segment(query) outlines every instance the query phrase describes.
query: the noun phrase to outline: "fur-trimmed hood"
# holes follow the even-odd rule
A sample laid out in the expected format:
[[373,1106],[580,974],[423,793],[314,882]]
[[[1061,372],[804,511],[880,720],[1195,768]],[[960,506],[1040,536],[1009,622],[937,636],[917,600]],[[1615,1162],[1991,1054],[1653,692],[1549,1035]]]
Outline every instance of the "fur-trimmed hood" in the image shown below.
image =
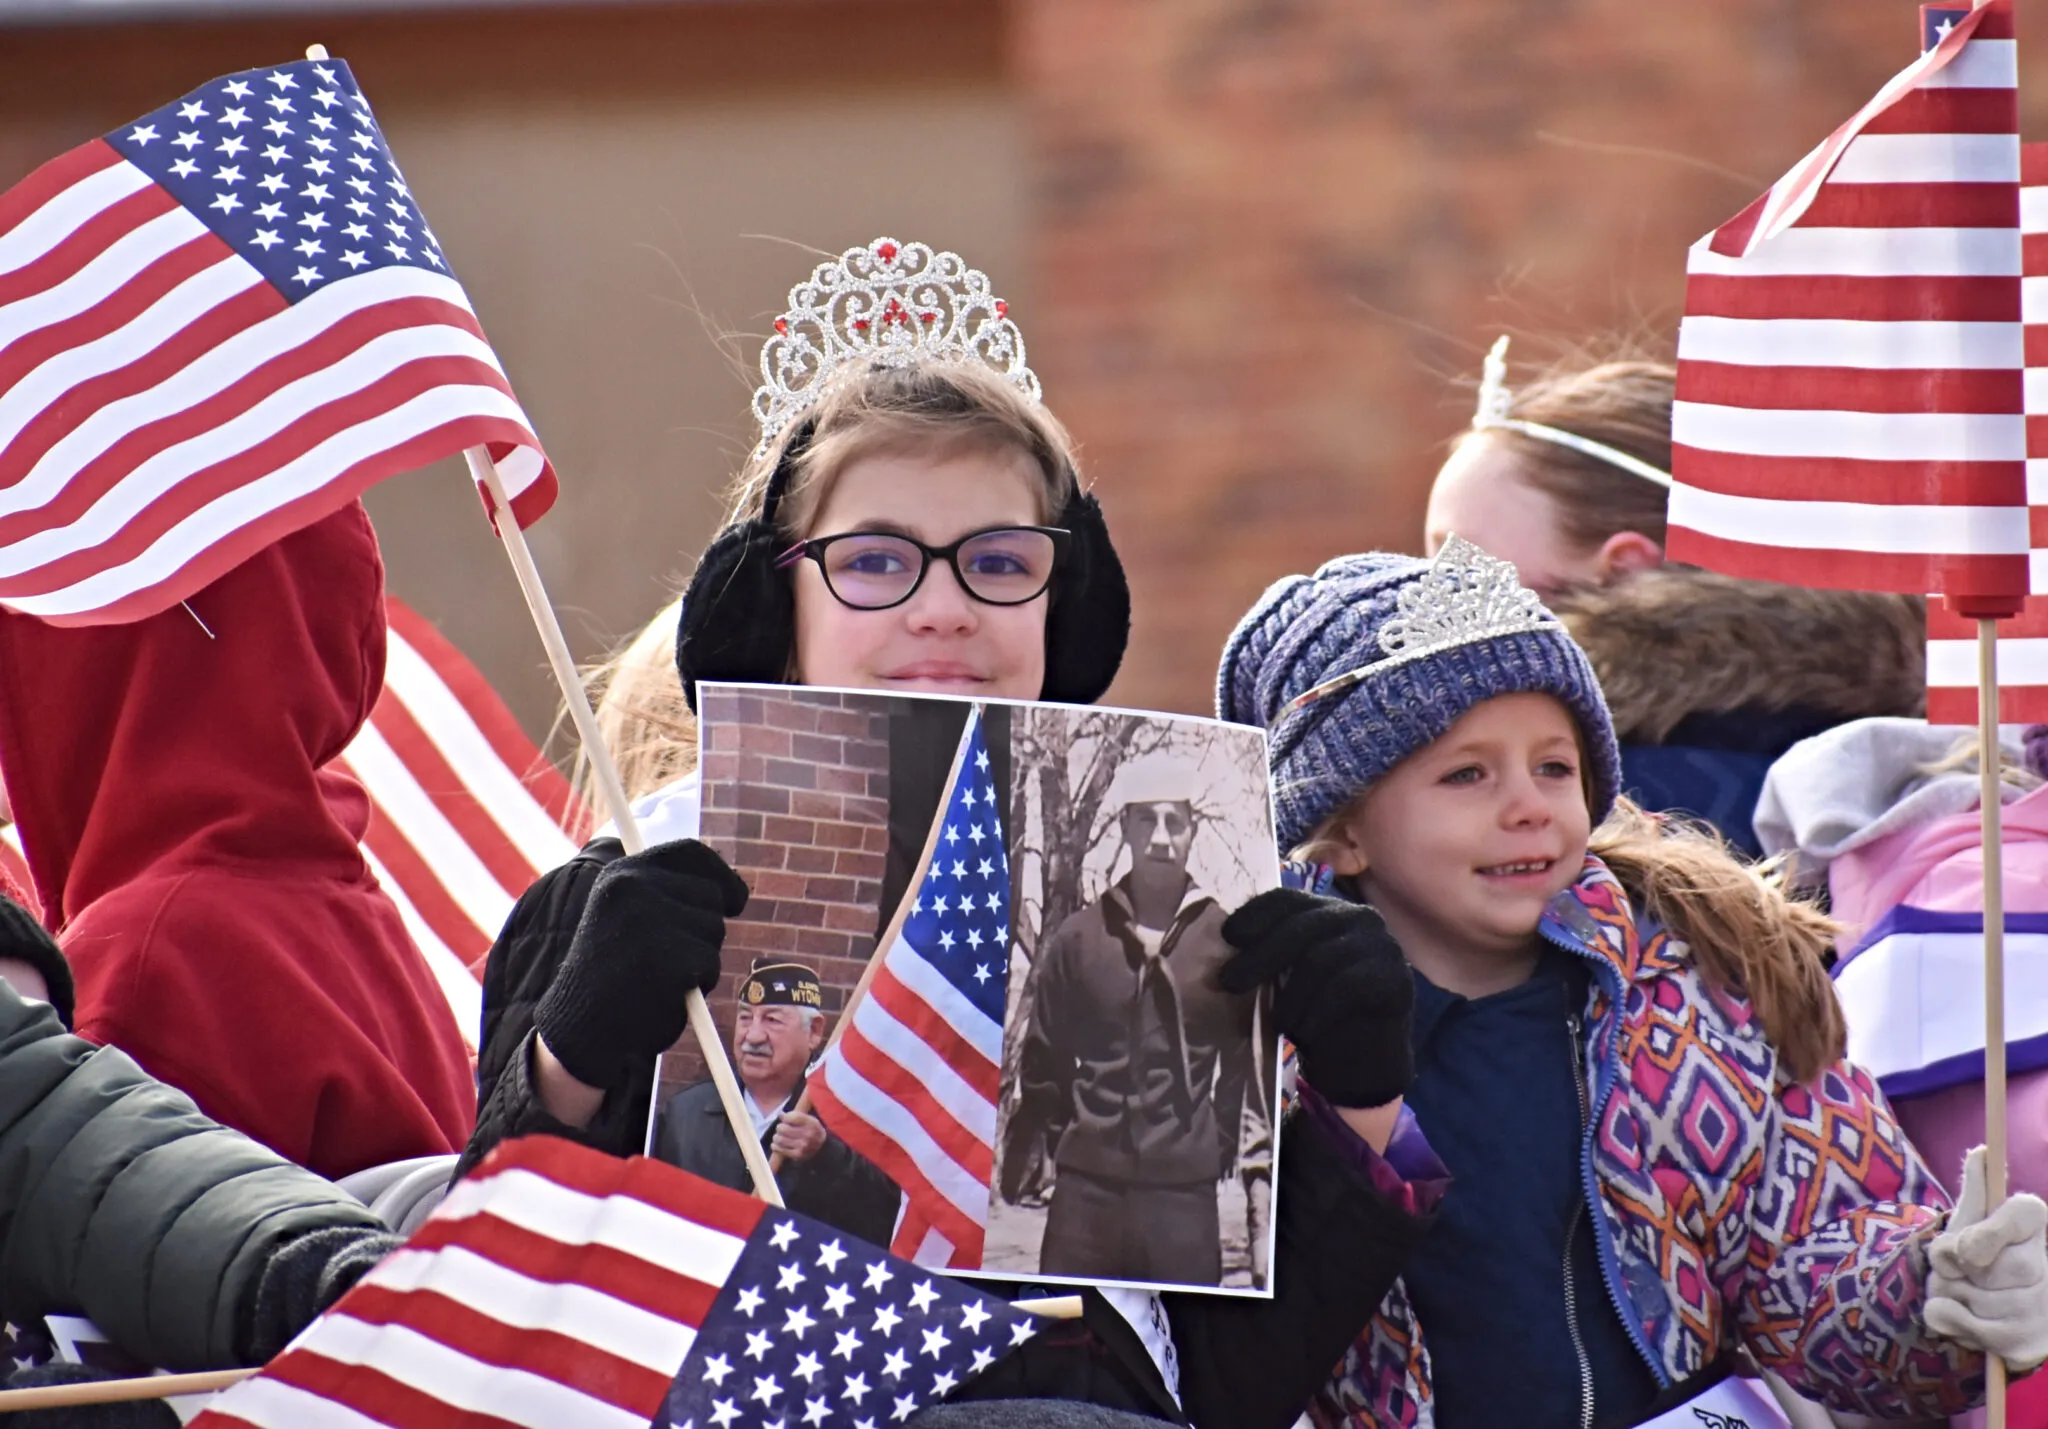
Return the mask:
[[1803,709],[1845,720],[1870,716],[1921,716],[1925,707],[1924,603],[1918,597],[1806,588],[1738,579],[1689,567],[1667,566],[1602,587],[1581,588],[1555,598],[1550,604],[1591,659],[1612,713],[1616,734],[1624,743],[1661,744],[1681,721],[1692,714]]

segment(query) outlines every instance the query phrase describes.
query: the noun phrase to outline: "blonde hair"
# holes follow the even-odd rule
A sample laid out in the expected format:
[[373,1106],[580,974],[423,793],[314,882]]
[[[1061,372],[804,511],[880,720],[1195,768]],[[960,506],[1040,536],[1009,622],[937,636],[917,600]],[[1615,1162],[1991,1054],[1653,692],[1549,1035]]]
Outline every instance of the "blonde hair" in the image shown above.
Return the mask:
[[[1514,391],[1508,416],[1597,441],[1667,472],[1671,469],[1671,427],[1676,371],[1670,364],[1638,360],[1607,361],[1584,369],[1554,371]],[[1507,428],[1488,428],[1464,435],[1459,442],[1486,438],[1514,452],[1524,480],[1553,500],[1564,537],[1582,550],[1596,549],[1621,532],[1637,532],[1665,544],[1668,489],[1592,455]]]
[[[1651,815],[1621,797],[1605,821],[1592,832],[1588,845],[1626,890],[1638,915],[1651,918],[1682,943],[1710,988],[1747,999],[1789,1079],[1805,1086],[1846,1054],[1846,1025],[1825,961],[1840,926],[1817,908],[1792,896],[1778,861],[1756,866],[1742,861],[1711,831],[1679,819]],[[1326,864],[1343,847],[1337,831],[1354,817],[1370,790],[1365,790],[1324,821],[1289,858]]]
[[858,459],[886,451],[1018,451],[1029,457],[1037,479],[1038,521],[1050,524],[1064,507],[1079,480],[1073,443],[1062,423],[988,367],[966,362],[921,362],[902,367],[869,367],[837,378],[807,414],[766,451],[750,458],[739,475],[730,502],[729,520],[743,520],[760,515],[769,481],[796,432],[809,431],[807,445],[796,455],[776,515],[776,525],[792,541],[804,539],[837,478]]
[[1790,894],[1785,867],[1778,859],[1759,865],[1743,862],[1711,831],[1681,820],[1655,817],[1623,798],[1589,840],[1589,851],[1601,859],[1628,893],[1639,914],[1646,914],[1686,947],[1709,986],[1747,999],[1790,1081],[1807,1086],[1846,1054],[1846,1023],[1825,961],[1841,926],[1815,906]]
[[[617,764],[628,799],[638,799],[689,773],[698,763],[698,726],[685,698],[676,667],[674,649],[681,608],[681,598],[672,601],[640,631],[604,661],[584,671],[584,686],[594,702],[598,727]],[[595,794],[593,773],[587,752],[579,751],[571,783],[578,797],[589,807]]]

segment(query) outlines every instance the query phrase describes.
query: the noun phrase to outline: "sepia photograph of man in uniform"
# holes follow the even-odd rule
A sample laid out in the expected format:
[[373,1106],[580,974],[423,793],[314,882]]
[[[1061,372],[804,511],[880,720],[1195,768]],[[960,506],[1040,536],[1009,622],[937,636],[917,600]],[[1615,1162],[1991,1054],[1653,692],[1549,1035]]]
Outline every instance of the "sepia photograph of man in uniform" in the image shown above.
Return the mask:
[[[877,1245],[888,1245],[896,1221],[902,1192],[883,1172],[827,1131],[816,1115],[795,1110],[809,1066],[827,1035],[822,983],[815,970],[797,963],[757,960],[736,991],[738,1008],[730,1048],[746,1108],[765,1150],[784,1159],[776,1178],[787,1206]],[[657,1159],[739,1191],[752,1189],[746,1166],[713,1084],[705,1080],[671,1096],[660,1116],[653,1150]]]
[[[1189,876],[1189,854],[1199,823],[1194,773],[1186,761],[1163,754],[1135,761],[1120,771],[1109,795],[1129,871],[1057,927],[1034,969],[1035,995],[1021,1055],[1018,1103],[1005,1144],[1006,1160],[1024,1156],[1038,1137],[1051,1152],[1053,1180],[1037,1265],[1038,1274],[1186,1284],[1220,1284],[1224,1273],[1218,1183],[1237,1172],[1246,1097],[1253,1082],[1253,1000],[1222,993],[1215,974],[1231,953],[1221,934],[1226,911]],[[1025,1173],[1005,1165],[1004,1181],[1013,1185]]]

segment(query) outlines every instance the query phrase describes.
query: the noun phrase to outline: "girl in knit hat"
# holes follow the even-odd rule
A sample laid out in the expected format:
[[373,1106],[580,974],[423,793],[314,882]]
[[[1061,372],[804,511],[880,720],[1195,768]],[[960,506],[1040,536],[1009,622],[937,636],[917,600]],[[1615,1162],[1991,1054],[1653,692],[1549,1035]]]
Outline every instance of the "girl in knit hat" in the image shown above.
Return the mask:
[[1331,912],[1327,895],[1375,909],[1415,975],[1410,1107],[1454,1178],[1435,1227],[1311,1411],[1318,1424],[1409,1425],[1427,1403],[1440,1429],[1504,1422],[1558,1426],[1639,1424],[1702,1395],[1750,1394],[1723,1376],[1738,1349],[1834,1409],[1893,1418],[1951,1414],[1981,1398],[1987,1350],[2022,1372],[2048,1358],[2048,1270],[2041,1201],[2020,1196],[1987,1214],[1981,1195],[1954,1213],[1865,1074],[1842,1061],[1843,1023],[1820,959],[1831,925],[1696,832],[1650,819],[1619,798],[1613,725],[1588,659],[1510,566],[1452,539],[1432,562],[1384,554],[1349,556],[1270,588],[1229,639],[1218,682],[1221,714],[1269,729],[1280,838],[1302,885],[1247,904],[1226,932],[1239,946],[1282,945]]

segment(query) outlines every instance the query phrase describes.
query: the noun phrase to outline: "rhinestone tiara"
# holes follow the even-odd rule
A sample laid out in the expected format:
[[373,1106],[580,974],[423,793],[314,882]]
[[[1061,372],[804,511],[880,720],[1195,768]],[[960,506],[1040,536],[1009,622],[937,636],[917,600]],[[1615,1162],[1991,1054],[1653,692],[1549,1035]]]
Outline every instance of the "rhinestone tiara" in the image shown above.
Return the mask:
[[1511,417],[1513,394],[1505,384],[1508,335],[1499,336],[1485,360],[1475,413],[1472,422],[1472,430],[1506,429],[1577,451],[1666,488],[1673,485],[1673,476],[1649,463],[1606,444],[1557,428]]
[[1396,592],[1396,614],[1384,623],[1377,637],[1383,657],[1319,684],[1289,703],[1288,713],[1395,668],[1461,646],[1510,635],[1564,630],[1563,623],[1543,605],[1537,594],[1522,585],[1513,564],[1489,556],[1475,544],[1454,535],[1447,540],[1423,574]]
[[788,310],[777,320],[759,358],[763,382],[754,394],[753,409],[762,429],[755,455],[764,454],[783,431],[819,400],[838,372],[852,365],[902,367],[921,360],[982,363],[1034,402],[1041,400],[1041,383],[1027,365],[1023,336],[1008,316],[1008,304],[993,294],[988,277],[952,252],[882,237],[818,265],[808,280],[790,289]]

